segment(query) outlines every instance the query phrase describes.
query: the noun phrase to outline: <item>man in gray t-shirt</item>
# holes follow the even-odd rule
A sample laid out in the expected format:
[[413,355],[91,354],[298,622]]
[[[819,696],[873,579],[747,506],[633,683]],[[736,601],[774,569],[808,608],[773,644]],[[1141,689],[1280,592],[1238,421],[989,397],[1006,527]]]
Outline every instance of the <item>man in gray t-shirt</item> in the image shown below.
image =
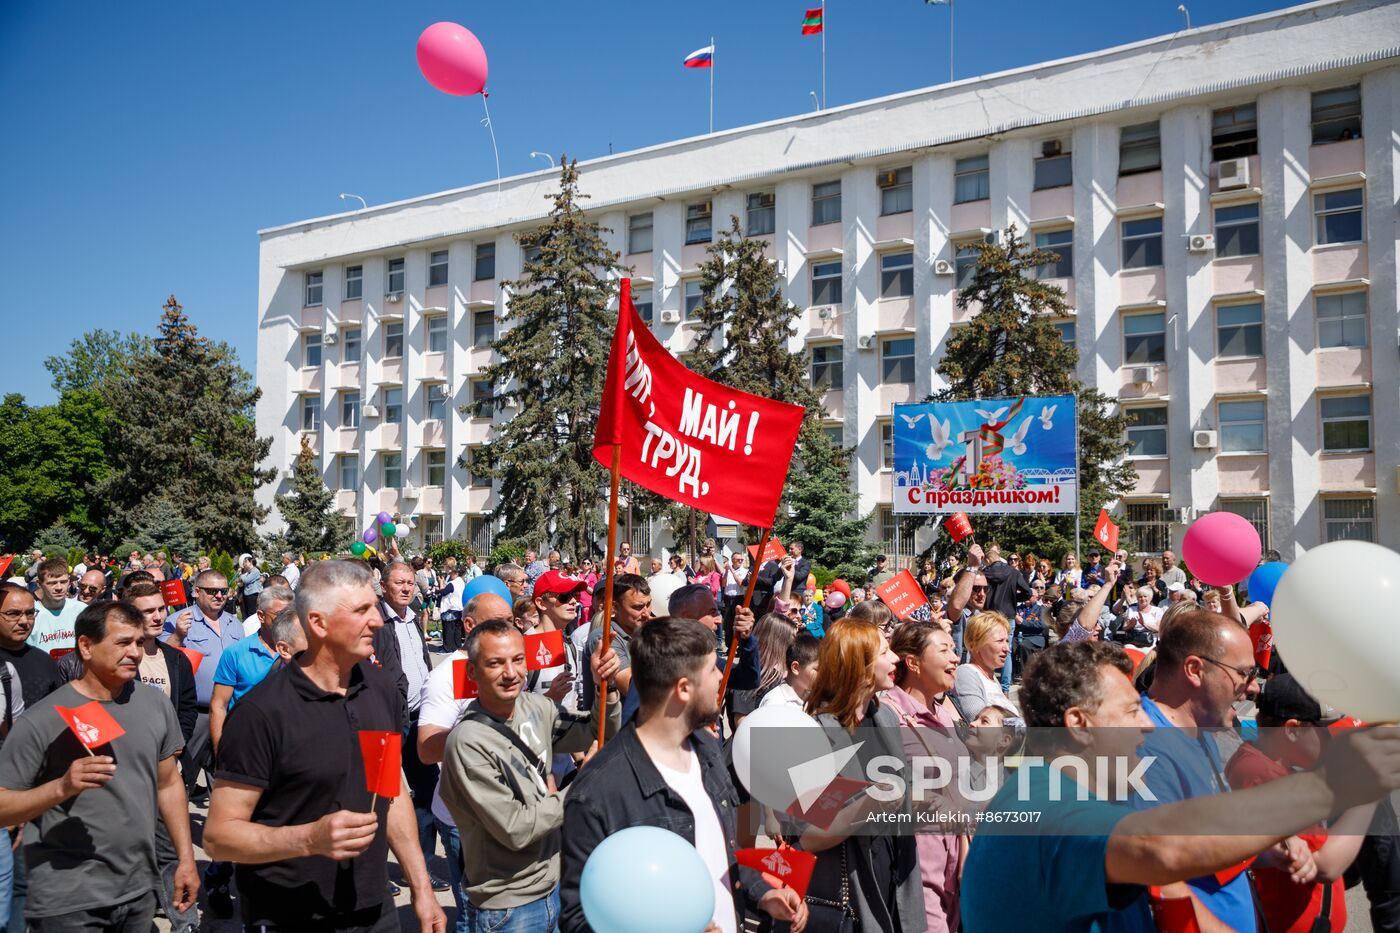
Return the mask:
[[[162,693],[137,681],[144,631],[140,614],[124,602],[100,601],[87,606],[75,622],[77,649],[84,662],[84,675],[39,700],[15,723],[0,753],[0,826],[25,823],[23,852],[29,872],[25,917],[37,933],[53,929],[146,929],[156,909],[157,869],[154,842],[156,808],[162,816],[179,859],[175,877],[175,907],[183,911],[194,903],[198,889],[185,794],[175,758],[184,742],[172,705]],[[102,724],[80,708],[97,706],[125,732],[106,742],[100,734],[86,749],[56,708],[75,710],[94,724]]]

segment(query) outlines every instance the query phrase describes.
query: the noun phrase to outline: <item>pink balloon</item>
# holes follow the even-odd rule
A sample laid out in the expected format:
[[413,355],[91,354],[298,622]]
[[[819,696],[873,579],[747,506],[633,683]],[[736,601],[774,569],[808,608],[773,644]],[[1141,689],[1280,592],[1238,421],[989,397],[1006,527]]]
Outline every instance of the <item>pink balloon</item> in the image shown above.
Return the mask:
[[445,93],[460,96],[469,96],[481,92],[487,80],[488,68],[487,56],[482,45],[474,34],[459,24],[444,21],[433,24],[423,31],[417,42],[417,61],[424,76],[431,85]]
[[1247,519],[1229,512],[1214,512],[1202,516],[1190,525],[1183,540],[1182,556],[1191,573],[1206,583],[1215,586],[1226,586],[1235,584],[1246,578],[1257,566],[1261,556],[1262,546],[1258,532]]

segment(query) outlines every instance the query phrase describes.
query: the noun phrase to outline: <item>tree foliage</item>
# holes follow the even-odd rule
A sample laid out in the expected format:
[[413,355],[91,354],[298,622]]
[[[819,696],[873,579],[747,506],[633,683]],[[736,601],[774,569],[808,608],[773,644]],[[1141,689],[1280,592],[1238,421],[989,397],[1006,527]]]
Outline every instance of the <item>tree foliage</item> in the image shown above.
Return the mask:
[[83,547],[79,537],[66,523],[61,520],[42,531],[36,536],[30,548],[42,550],[46,557],[60,555],[67,557],[71,550]]
[[800,445],[779,512],[775,530],[782,541],[802,541],[805,556],[817,565],[846,580],[862,581],[873,560],[875,546],[866,538],[869,516],[860,516],[858,497],[851,484],[849,454],[834,444],[822,430],[805,426],[799,436]]
[[19,394],[8,394],[0,404],[0,538],[10,550],[21,545],[39,530],[60,524],[83,544],[94,545],[103,537],[104,515],[88,490],[109,473],[107,440],[111,410],[96,390],[75,388],[66,391],[55,405],[30,407]]
[[142,552],[163,552],[170,556],[177,554],[187,558],[196,553],[198,546],[191,524],[174,502],[167,495],[156,495],[141,504],[135,514],[133,540]]
[[314,452],[304,438],[294,463],[290,494],[275,496],[276,507],[287,524],[285,536],[291,550],[306,552],[336,552],[348,548],[353,538],[352,518],[339,512],[335,505],[335,494],[325,484]]
[[94,390],[112,403],[117,389],[133,375],[138,365],[152,350],[151,337],[133,332],[124,334],[113,330],[97,329],[85,333],[72,341],[66,354],[48,357],[43,364],[51,375],[53,388],[60,395],[75,390]]

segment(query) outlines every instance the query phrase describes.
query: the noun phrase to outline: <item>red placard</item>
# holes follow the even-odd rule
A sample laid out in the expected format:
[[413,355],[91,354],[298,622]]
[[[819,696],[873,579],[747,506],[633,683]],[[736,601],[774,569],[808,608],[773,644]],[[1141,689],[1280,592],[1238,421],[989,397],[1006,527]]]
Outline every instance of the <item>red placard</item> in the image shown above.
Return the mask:
[[0,578],[3,578],[15,558],[15,554],[7,554],[0,557]]
[[905,569],[875,588],[876,594],[894,614],[899,619],[905,619],[922,606],[928,605],[928,600],[921,587],[911,572]]
[[1118,546],[1119,528],[1111,519],[1106,510],[1102,509],[1094,529],[1094,538],[1110,552],[1115,552]]
[[478,684],[469,676],[467,659],[456,659],[452,661],[453,667],[453,695],[455,699],[471,699],[478,697]]
[[64,648],[57,648],[49,649],[49,653],[52,659],[56,660],[74,651],[75,647],[68,647]]
[[817,859],[815,854],[787,847],[777,849],[751,848],[739,850],[736,854],[737,863],[762,872],[766,880],[774,887],[789,887],[796,891],[799,897],[805,897]]
[[974,533],[968,516],[962,512],[957,512],[948,517],[944,522],[944,526],[956,544]]
[[1199,933],[1200,929],[1196,916],[1192,897],[1163,898],[1159,887],[1154,886],[1149,889],[1149,900],[1155,927],[1159,933]]
[[401,792],[401,769],[402,737],[399,732],[362,730],[358,733],[364,764],[367,790],[373,794],[384,797],[398,797]]
[[527,670],[540,670],[555,667],[564,663],[566,659],[563,631],[557,630],[526,635],[524,639]]
[[787,550],[777,538],[770,537],[760,560],[758,556],[758,548],[756,544],[747,546],[751,561],[755,566],[759,566],[771,560],[780,560],[787,555]]
[[183,606],[188,602],[184,585],[180,579],[162,581],[160,585],[161,594],[166,606],[171,609]]
[[69,728],[82,744],[90,750],[107,744],[124,735],[125,730],[106,710],[100,702],[92,701],[75,708],[55,707],[56,712],[63,718]]
[[829,829],[844,806],[857,793],[872,785],[870,781],[836,775],[807,810],[803,810],[799,801],[795,801],[785,812],[789,815],[800,818],[824,830]]
[[1271,624],[1267,621],[1256,621],[1249,626],[1249,633],[1253,646],[1255,661],[1256,665],[1267,670],[1271,662],[1273,646],[1273,636]]
[[205,656],[204,654],[190,648],[182,647],[179,649],[189,660],[194,672],[196,674]]

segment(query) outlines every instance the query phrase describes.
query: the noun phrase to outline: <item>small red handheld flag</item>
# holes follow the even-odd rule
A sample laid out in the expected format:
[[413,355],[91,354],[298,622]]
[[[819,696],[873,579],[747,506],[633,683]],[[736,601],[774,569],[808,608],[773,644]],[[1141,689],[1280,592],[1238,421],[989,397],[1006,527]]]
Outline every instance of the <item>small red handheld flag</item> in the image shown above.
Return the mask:
[[788,847],[777,849],[755,848],[741,849],[736,854],[737,863],[761,871],[773,887],[790,887],[801,897],[805,897],[817,859],[815,854]]
[[563,631],[554,630],[525,636],[526,670],[540,670],[555,667],[566,661]]
[[8,554],[0,557],[0,578],[2,578],[9,568],[15,558],[15,554]]
[[928,600],[922,588],[909,570],[905,569],[874,589],[876,594],[895,615],[899,619],[906,619],[917,609],[928,604]]
[[754,565],[759,566],[771,560],[781,560],[787,553],[786,549],[777,538],[771,536],[760,560],[758,556],[758,548],[756,544],[748,546],[749,555]]
[[179,649],[190,661],[194,674],[198,671],[205,655],[202,653],[190,648],[183,647]]
[[848,777],[837,774],[807,809],[803,809],[800,801],[796,801],[785,811],[788,815],[800,818],[824,830],[829,829],[844,806],[855,794],[870,786],[872,782]]
[[1267,670],[1271,663],[1273,647],[1273,635],[1271,625],[1268,621],[1262,620],[1250,624],[1249,633],[1252,641],[1255,660],[1256,665]]
[[397,797],[401,792],[401,734],[397,732],[361,730],[358,734],[363,758],[367,788],[374,796]]
[[948,531],[955,543],[959,543],[965,538],[973,534],[973,529],[966,513],[958,512],[948,517],[944,522],[944,526]]
[[1119,528],[1111,519],[1106,510],[1102,509],[1094,529],[1094,538],[1110,552],[1116,551],[1118,546]]
[[1163,898],[1159,887],[1154,886],[1149,889],[1149,901],[1157,933],[1200,933],[1200,929],[1196,916],[1192,897]]
[[160,585],[161,594],[166,606],[170,608],[176,608],[186,605],[188,600],[183,582],[178,579],[163,581]]
[[473,679],[469,676],[466,659],[456,659],[452,661],[453,667],[453,695],[455,699],[471,699],[478,697],[478,686]]
[[99,701],[91,701],[76,708],[55,707],[56,712],[63,718],[69,728],[83,745],[90,750],[107,744],[124,735],[125,730],[106,710]]

